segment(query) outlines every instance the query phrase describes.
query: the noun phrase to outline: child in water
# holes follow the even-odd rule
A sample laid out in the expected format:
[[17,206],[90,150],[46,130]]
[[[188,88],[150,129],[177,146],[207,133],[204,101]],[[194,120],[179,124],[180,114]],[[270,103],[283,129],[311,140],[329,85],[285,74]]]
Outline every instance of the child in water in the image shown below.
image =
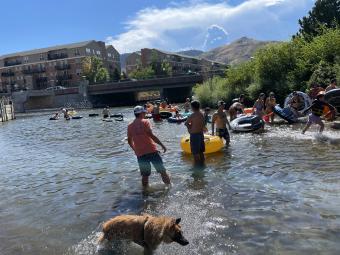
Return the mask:
[[335,111],[335,108],[331,105],[325,102],[324,99],[325,92],[321,91],[317,96],[316,100],[314,100],[311,106],[304,111],[304,113],[305,113],[311,109],[313,111],[312,112],[309,116],[308,122],[302,132],[303,135],[308,129],[309,129],[312,124],[317,124],[320,126],[319,131],[319,133],[322,133],[324,129],[324,124],[322,120],[321,119],[322,114],[323,116],[323,111],[325,106],[328,106],[331,111]]

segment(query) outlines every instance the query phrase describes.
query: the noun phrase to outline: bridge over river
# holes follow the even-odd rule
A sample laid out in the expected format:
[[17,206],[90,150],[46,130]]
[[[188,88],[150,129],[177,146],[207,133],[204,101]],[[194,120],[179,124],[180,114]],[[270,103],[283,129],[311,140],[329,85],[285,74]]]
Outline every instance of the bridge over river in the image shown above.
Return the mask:
[[161,98],[167,98],[172,102],[180,102],[185,100],[185,98],[192,95],[192,87],[199,83],[203,83],[203,79],[202,75],[186,75],[184,76],[179,76],[135,81],[113,82],[92,85],[88,85],[87,81],[83,81],[78,87],[67,88],[63,90],[50,91],[44,90],[35,90],[15,92],[12,93],[12,97],[18,111],[21,112],[27,110],[47,108],[54,108],[78,105],[82,103],[90,104],[95,107],[101,107],[105,105],[113,106],[132,105],[138,101],[138,92],[158,91]]

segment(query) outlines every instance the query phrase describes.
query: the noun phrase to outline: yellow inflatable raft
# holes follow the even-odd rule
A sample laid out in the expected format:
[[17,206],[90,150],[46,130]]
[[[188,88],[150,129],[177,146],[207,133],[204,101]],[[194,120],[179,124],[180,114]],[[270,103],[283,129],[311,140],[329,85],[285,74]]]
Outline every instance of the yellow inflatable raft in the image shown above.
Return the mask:
[[[220,151],[223,147],[224,145],[222,140],[219,136],[204,135],[205,141],[205,154],[215,153],[216,152]],[[182,150],[186,153],[191,154],[190,140],[190,136],[188,135],[186,136],[184,136],[181,140],[181,146]]]

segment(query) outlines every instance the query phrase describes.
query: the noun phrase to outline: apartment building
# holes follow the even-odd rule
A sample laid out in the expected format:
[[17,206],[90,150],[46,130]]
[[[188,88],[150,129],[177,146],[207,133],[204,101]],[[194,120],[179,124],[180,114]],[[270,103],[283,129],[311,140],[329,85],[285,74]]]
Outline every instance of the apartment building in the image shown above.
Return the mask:
[[177,75],[186,74],[190,72],[195,72],[199,73],[208,72],[215,72],[219,71],[223,72],[228,65],[221,63],[201,58],[192,57],[170,52],[162,51],[157,49],[153,49],[143,48],[139,57],[136,56],[136,54],[132,55],[131,58],[127,57],[127,61],[129,61],[129,68],[130,72],[139,65],[138,62],[140,62],[143,67],[151,66],[150,65],[155,62],[160,64],[164,62],[169,63],[172,68],[172,74]]
[[106,46],[104,42],[92,40],[83,42],[69,44],[33,50],[0,56],[0,92],[6,92],[27,89],[45,89],[49,87],[60,86],[68,87],[77,86],[82,77],[82,61],[85,57],[92,56],[96,56],[102,59],[104,65],[108,70],[110,74],[113,74],[116,68],[120,72],[120,54],[112,45]]
[[141,52],[134,52],[130,54],[129,55],[126,59],[126,65],[125,70],[126,68],[126,74],[128,75],[133,71],[137,69],[142,64],[141,59]]

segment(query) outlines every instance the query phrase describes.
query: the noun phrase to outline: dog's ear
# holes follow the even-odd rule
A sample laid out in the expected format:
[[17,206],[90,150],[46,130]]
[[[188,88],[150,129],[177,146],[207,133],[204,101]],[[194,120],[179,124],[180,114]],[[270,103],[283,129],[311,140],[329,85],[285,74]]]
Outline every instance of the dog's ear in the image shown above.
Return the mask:
[[175,222],[177,224],[179,224],[181,222],[181,218],[177,218]]

